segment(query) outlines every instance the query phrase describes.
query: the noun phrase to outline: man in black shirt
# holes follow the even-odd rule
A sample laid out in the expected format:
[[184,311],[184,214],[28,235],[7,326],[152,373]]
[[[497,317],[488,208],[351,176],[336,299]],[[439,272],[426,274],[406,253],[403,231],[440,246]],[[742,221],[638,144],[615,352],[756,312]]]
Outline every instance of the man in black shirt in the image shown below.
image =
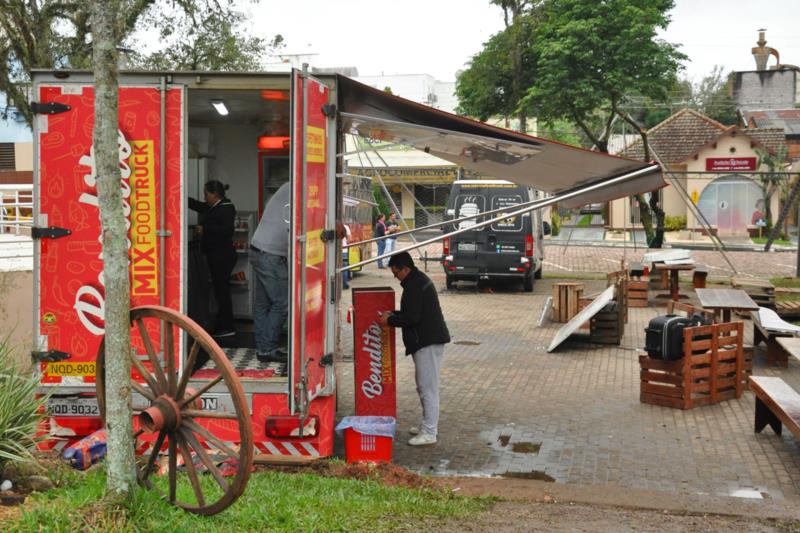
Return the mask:
[[435,285],[428,277],[414,266],[413,260],[408,252],[402,252],[389,258],[389,266],[393,274],[400,282],[403,288],[400,311],[382,312],[379,317],[379,323],[383,326],[400,327],[407,355],[412,354],[415,366],[415,379],[423,410],[423,421],[421,429],[412,432],[417,434],[408,441],[412,446],[435,444],[437,440],[439,409],[439,386],[440,370],[445,344],[450,342],[450,336],[441,310]]

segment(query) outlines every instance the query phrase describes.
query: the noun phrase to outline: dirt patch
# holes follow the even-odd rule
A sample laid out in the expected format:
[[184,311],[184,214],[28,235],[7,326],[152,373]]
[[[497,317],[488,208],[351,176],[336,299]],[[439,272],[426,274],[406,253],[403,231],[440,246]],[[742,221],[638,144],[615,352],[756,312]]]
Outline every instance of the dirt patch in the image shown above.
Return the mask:
[[541,447],[541,443],[518,442],[512,444],[512,452],[518,453],[533,454],[538,454]]
[[422,489],[441,490],[440,485],[428,478],[423,477],[416,473],[396,465],[384,462],[375,464],[367,463],[358,463],[348,464],[337,461],[320,460],[305,466],[259,466],[258,470],[267,470],[288,473],[314,474],[324,477],[361,480],[371,480],[391,486],[398,486],[416,489]]
[[510,441],[511,435],[501,435],[498,437],[498,441],[502,447],[506,447]]
[[465,340],[461,340],[463,341],[455,341],[452,343],[456,345],[475,346],[480,345],[481,343],[477,341]]
[[440,532],[476,532],[490,530],[497,533],[508,532],[562,532],[589,531],[670,533],[677,532],[713,531],[780,532],[797,530],[797,522],[753,518],[706,515],[689,515],[646,510],[624,509],[565,503],[499,502],[488,511],[462,519],[444,521],[440,519],[422,526],[415,524],[415,530],[430,528]]

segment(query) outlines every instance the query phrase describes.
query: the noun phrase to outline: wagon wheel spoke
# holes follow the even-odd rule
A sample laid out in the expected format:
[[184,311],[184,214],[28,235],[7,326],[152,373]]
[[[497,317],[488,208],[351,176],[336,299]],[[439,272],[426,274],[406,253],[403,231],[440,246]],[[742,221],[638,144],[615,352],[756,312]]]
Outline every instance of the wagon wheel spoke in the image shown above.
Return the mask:
[[209,471],[223,490],[227,492],[230,488],[230,486],[220,471],[197,440],[192,432],[188,431],[182,427],[179,431],[193,449],[204,465]]
[[165,321],[163,322],[165,329],[165,348],[164,350],[166,362],[167,384],[168,388],[167,389],[169,395],[176,396],[177,378],[175,368],[175,354],[174,347],[173,324],[169,321]]
[[175,395],[176,398],[181,398],[183,397],[190,378],[199,352],[200,346],[196,339],[195,339],[184,366],[184,370],[177,387]]
[[160,449],[166,436],[166,431],[162,429],[159,433],[150,456],[146,465],[141,473],[140,478],[142,482],[146,482],[160,453]]
[[163,393],[167,393],[167,381],[153,345],[142,318],[137,318],[135,321],[140,335],[144,343],[148,358],[153,368],[153,372],[160,387]]
[[146,382],[155,395],[159,395],[163,392],[151,373],[145,368],[133,351],[131,353],[131,361],[133,366]]
[[207,429],[190,418],[183,418],[183,424],[186,429],[190,430],[199,435],[207,442],[214,445],[217,448],[232,458],[238,458],[239,454],[228,446],[226,443],[214,435]]
[[169,436],[168,445],[168,450],[169,456],[168,461],[169,473],[168,471],[169,483],[169,495],[168,500],[170,503],[174,503],[176,499],[177,481],[177,449],[175,437],[176,433],[172,432]]
[[224,376],[221,372],[217,377],[207,383],[202,387],[198,390],[194,392],[189,396],[185,398],[179,403],[179,407],[183,408],[188,405],[190,405],[197,399],[207,392],[214,386],[224,379]]
[[151,402],[155,400],[155,395],[149,390],[134,380],[131,380],[131,388]]
[[180,433],[176,433],[178,447],[183,458],[187,473],[199,506],[205,506],[205,500],[194,463],[191,456],[191,450],[186,441]]

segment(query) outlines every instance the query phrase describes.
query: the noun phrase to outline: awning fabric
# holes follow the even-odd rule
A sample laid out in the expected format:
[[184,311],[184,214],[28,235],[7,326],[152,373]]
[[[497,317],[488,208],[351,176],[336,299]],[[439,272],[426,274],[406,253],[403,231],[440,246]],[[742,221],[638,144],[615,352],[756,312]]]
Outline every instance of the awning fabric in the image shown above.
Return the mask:
[[[577,190],[582,187],[649,167],[654,164],[609,155],[530,136],[496,127],[425,106],[365,85],[343,76],[337,76],[339,111],[344,131],[364,137],[412,146],[440,158],[490,177],[505,179],[552,194]],[[654,167],[653,171],[609,190],[597,190],[587,195],[573,198],[569,203],[574,206],[597,202],[655,190],[665,185],[660,167]]]

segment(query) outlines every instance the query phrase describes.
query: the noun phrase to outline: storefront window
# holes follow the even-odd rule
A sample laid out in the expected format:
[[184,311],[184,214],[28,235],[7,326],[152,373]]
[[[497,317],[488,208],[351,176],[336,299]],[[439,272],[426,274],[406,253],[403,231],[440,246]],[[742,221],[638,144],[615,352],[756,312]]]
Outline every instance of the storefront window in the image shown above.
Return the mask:
[[757,226],[764,223],[765,211],[763,196],[760,187],[752,180],[740,175],[731,175],[718,178],[713,181],[703,190],[698,201],[697,206],[711,225],[716,227],[721,232],[736,232],[746,233],[748,226]]

